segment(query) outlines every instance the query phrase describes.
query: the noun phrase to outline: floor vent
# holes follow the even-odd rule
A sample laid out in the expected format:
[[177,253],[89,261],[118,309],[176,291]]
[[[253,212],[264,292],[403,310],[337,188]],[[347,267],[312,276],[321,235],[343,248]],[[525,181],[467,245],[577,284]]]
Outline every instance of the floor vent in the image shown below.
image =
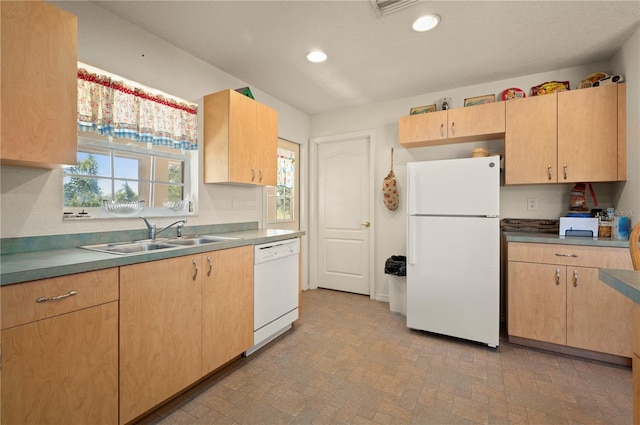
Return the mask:
[[383,16],[404,8],[409,6],[419,1],[417,0],[369,0],[378,15],[379,16]]

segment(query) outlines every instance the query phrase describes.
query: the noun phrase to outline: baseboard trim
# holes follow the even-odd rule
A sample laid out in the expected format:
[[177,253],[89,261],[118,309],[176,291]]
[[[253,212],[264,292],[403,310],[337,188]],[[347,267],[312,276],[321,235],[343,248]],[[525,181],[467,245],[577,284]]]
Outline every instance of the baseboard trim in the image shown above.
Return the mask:
[[631,365],[631,358],[615,355],[603,353],[582,349],[529,339],[515,336],[509,336],[507,340],[511,343],[525,346],[542,350],[551,351],[555,353],[559,353],[571,356],[579,357],[630,367]]
[[390,303],[389,302],[389,295],[384,293],[375,293],[374,295],[374,299],[377,301]]

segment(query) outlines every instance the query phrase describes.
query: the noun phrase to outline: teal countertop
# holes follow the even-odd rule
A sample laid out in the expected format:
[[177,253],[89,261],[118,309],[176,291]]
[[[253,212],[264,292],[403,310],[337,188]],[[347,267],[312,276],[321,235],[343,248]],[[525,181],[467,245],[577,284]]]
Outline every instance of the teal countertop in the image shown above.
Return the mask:
[[556,244],[572,245],[593,246],[610,247],[629,248],[629,240],[623,240],[607,238],[597,239],[585,237],[562,237],[557,234],[537,233],[503,232],[508,243],[509,242],[522,242],[533,243]]
[[[22,252],[6,253],[0,256],[0,286],[96,270],[188,255],[248,245],[255,245],[302,236],[306,232],[300,231],[269,229],[257,229],[250,229],[224,232],[216,231],[215,235],[241,238],[217,243],[192,246],[182,246],[144,253],[122,255],[92,251],[77,247],[64,247]],[[95,240],[90,243],[83,243],[78,246],[104,242]],[[69,235],[76,238],[78,235]],[[185,236],[191,234],[187,232]]]
[[635,303],[640,304],[640,271],[609,269],[599,269],[599,279],[634,301]]

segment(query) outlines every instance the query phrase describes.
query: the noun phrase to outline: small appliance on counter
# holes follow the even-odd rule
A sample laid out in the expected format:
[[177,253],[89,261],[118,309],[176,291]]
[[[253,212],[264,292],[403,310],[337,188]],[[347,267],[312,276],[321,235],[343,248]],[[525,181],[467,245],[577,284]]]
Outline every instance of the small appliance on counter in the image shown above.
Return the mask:
[[560,237],[573,236],[598,238],[598,233],[599,222],[598,218],[592,217],[582,217],[570,216],[568,217],[560,217],[559,234]]

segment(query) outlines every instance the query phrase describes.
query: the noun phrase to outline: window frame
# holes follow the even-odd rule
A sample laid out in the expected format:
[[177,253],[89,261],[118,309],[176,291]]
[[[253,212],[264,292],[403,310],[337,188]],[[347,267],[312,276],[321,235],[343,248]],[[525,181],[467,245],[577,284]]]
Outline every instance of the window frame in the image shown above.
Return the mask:
[[[88,218],[112,219],[117,218],[137,218],[141,215],[152,217],[190,216],[196,215],[191,175],[192,169],[192,163],[195,159],[191,152],[199,152],[180,149],[175,149],[175,153],[162,149],[153,150],[153,144],[130,140],[125,138],[117,138],[128,143],[118,143],[113,141],[113,137],[81,132],[78,138],[77,152],[86,151],[90,153],[92,149],[108,152],[111,164],[110,176],[95,176],[97,178],[110,180],[112,190],[111,195],[114,201],[116,196],[115,181],[137,182],[139,191],[142,184],[150,184],[149,195],[150,199],[146,199],[143,211],[130,217],[115,216],[106,211],[104,207],[73,207],[64,205],[64,183],[63,187],[63,209],[65,219]],[[183,210],[175,211],[165,207],[149,207],[154,204],[155,190],[155,185],[169,182],[155,180],[155,168],[156,158],[177,161],[183,163],[182,176],[183,200],[188,201],[188,206]],[[149,157],[151,166],[151,174],[150,179],[133,179],[125,177],[117,177],[114,167],[114,158],[118,153]],[[68,173],[65,166],[62,177],[63,181],[67,176],[84,178],[88,175]]]
[[[278,151],[283,150],[293,152],[294,167],[293,186],[289,196],[278,196],[278,186],[269,186],[265,188],[264,197],[264,221],[267,226],[282,225],[287,225],[299,223],[299,200],[297,199],[300,194],[300,189],[297,187],[300,183],[299,177],[300,173],[300,145],[284,139],[278,138]],[[277,219],[277,207],[278,199],[282,199],[288,201],[291,214],[291,218],[281,219]],[[269,208],[272,201],[276,206],[275,219],[271,219],[271,212]],[[298,145],[297,150],[286,145]],[[277,166],[277,173],[280,173],[281,167]],[[269,194],[272,190],[276,194]]]

